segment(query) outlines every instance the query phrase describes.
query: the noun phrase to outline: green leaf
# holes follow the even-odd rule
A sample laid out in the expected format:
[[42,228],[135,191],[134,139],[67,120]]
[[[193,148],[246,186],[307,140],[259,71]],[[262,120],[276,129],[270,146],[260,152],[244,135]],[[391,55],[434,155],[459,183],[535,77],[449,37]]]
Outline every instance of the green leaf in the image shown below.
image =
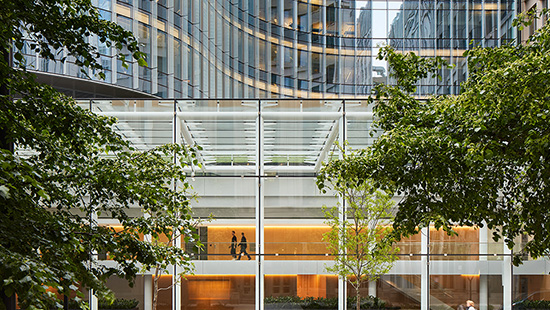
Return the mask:
[[144,67],[148,67],[148,65],[144,58],[138,58],[138,65]]
[[43,190],[39,190],[38,193],[39,196],[47,200],[51,199],[50,198],[48,194]]

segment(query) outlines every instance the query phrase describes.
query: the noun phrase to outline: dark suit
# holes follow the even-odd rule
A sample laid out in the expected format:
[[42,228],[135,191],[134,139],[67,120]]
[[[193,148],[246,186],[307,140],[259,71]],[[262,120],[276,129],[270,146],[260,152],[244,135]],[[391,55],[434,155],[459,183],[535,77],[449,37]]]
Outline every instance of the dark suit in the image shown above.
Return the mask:
[[237,244],[237,237],[234,235],[233,234],[231,241],[230,249],[231,253],[231,255],[234,259],[237,258],[236,250]]
[[239,257],[236,259],[240,260],[241,258],[241,256],[246,255],[250,261],[251,257],[247,252],[246,250],[247,248],[247,240],[245,236],[243,234],[240,243],[239,242],[240,250]]

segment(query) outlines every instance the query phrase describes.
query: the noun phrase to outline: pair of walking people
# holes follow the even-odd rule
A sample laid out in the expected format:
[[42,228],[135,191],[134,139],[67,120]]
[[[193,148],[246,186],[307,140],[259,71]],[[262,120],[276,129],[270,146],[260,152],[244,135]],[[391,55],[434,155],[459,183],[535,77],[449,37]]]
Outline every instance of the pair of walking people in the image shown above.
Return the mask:
[[[241,238],[240,243],[237,244],[237,238],[235,234],[235,231],[232,231],[231,245],[230,246],[231,250],[231,254],[234,260],[235,259],[240,260],[242,256],[246,255],[250,261],[251,257],[247,252],[247,240],[244,234],[244,232],[241,233]],[[240,248],[240,252],[237,256],[236,249],[238,245]]]

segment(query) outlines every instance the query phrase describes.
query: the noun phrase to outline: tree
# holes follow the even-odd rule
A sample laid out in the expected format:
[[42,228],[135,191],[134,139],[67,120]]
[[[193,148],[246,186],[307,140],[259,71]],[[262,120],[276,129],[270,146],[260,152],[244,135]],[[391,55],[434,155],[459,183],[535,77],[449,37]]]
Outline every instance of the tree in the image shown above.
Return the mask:
[[[526,45],[506,45],[495,48],[475,48],[466,52],[470,75],[457,96],[438,96],[419,101],[414,95],[419,79],[435,73],[445,64],[439,59],[424,59],[412,53],[401,54],[386,46],[378,57],[389,61],[397,85],[379,85],[375,99],[376,124],[384,133],[370,148],[361,152],[360,156],[340,161],[343,176],[374,180],[377,186],[395,191],[402,196],[393,226],[395,235],[404,236],[416,233],[420,228],[433,224],[451,234],[453,225],[480,226],[487,225],[492,231],[495,242],[503,238],[510,249],[517,243],[513,239],[525,234],[532,238],[523,246],[522,252],[537,257],[550,254],[550,117],[550,25],[548,24],[531,36]],[[513,263],[520,264],[522,253],[516,253]],[[518,23],[525,22],[520,15]]]
[[[153,291],[152,310],[156,310],[158,302],[158,295],[161,290],[166,290],[171,288],[175,285],[171,285],[167,288],[160,288],[159,284],[160,276],[166,272],[168,272],[168,264],[164,261],[158,261],[152,266],[148,265],[143,268],[145,270],[154,269],[153,282]],[[175,245],[179,240],[181,236],[178,234],[171,233],[170,235],[166,236],[167,235],[160,236],[151,241],[156,245],[163,249],[179,245]],[[183,273],[191,271],[188,265],[186,269]],[[174,284],[179,279],[174,279],[173,284]],[[174,275],[174,276],[179,278],[179,275]]]
[[[0,293],[11,298],[16,294],[21,308],[36,309],[61,308],[58,294],[68,295],[77,293],[75,300],[82,302],[81,288],[92,290],[101,296],[108,294],[106,279],[111,276],[120,276],[132,281],[143,265],[153,265],[160,261],[190,267],[189,257],[181,247],[161,247],[142,239],[143,235],[157,236],[178,233],[188,242],[196,242],[192,227],[193,221],[190,208],[191,189],[186,180],[185,167],[196,164],[197,146],[167,145],[145,151],[139,151],[113,131],[114,119],[97,116],[76,106],[74,101],[51,88],[37,83],[32,73],[28,72],[22,50],[27,49],[53,61],[61,50],[66,57],[72,57],[84,69],[100,70],[97,49],[88,43],[91,37],[117,48],[124,64],[124,55],[130,54],[142,65],[144,60],[134,36],[112,22],[102,20],[89,0],[8,0],[2,0],[0,16],[0,50],[4,56],[0,62],[0,135],[3,148],[0,152],[0,265]],[[121,231],[97,224],[97,216],[113,217],[123,226]],[[97,264],[94,259],[95,253],[107,253],[118,266],[112,267]],[[131,214],[135,209],[144,211],[148,216]],[[0,308],[6,308],[9,301],[5,299]]]
[[[160,275],[170,273],[169,269],[171,261],[168,258],[172,257],[171,247],[185,246],[181,241],[192,242],[196,242],[194,248],[199,251],[202,245],[196,238],[196,230],[198,226],[212,219],[212,214],[208,219],[204,220],[199,218],[195,219],[191,222],[185,223],[186,230],[168,230],[163,234],[149,239],[157,248],[160,259],[152,264],[147,264],[142,266],[143,271],[153,270],[154,274],[153,283],[153,294],[152,309],[156,310],[158,302],[158,295],[161,290],[167,290],[174,287],[182,278],[186,274],[190,274],[193,270],[192,265],[188,264],[183,264],[183,270],[178,274],[174,274],[174,280],[170,286],[162,289],[159,285]],[[182,216],[179,214],[150,214],[146,211],[146,216],[155,216],[154,221],[172,221],[174,217],[177,219]],[[194,237],[192,238],[186,238],[186,235]],[[177,225],[179,223],[173,223]]]
[[[326,164],[322,169],[317,180],[319,187],[325,192],[327,188],[335,191],[336,195],[344,200],[344,204],[324,209],[327,224],[332,228],[322,237],[328,244],[328,249],[334,257],[334,265],[326,267],[327,271],[336,273],[347,281],[356,290],[356,309],[360,310],[361,301],[360,288],[363,283],[370,281],[375,281],[382,275],[390,271],[396,258],[395,254],[398,248],[393,247],[391,242],[387,239],[389,228],[383,225],[382,221],[391,221],[391,209],[394,204],[390,195],[375,188],[370,180],[361,180],[357,178],[344,178],[340,173],[340,161],[333,161]],[[357,155],[353,152],[349,155],[344,155],[343,162]]]

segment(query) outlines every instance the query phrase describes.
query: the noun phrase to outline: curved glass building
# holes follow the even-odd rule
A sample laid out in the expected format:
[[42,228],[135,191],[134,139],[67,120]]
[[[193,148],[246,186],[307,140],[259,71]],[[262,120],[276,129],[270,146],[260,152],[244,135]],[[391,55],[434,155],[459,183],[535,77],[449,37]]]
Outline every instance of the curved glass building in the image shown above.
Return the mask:
[[[147,56],[148,67],[140,67],[135,63],[124,69],[116,59],[114,50],[97,42],[103,64],[107,69],[105,83],[86,85],[52,78],[50,74],[79,78],[83,76],[70,60],[64,64],[39,59],[36,55],[27,55],[27,62],[30,67],[45,73],[41,76],[62,89],[70,90],[74,97],[129,97],[122,91],[134,90],[134,97],[187,98],[358,98],[369,95],[374,84],[388,81],[388,68],[386,63],[376,59],[380,45],[390,45],[403,52],[411,51],[423,56],[441,56],[455,65],[454,69],[441,71],[442,79],[425,79],[418,90],[419,94],[455,94],[468,72],[461,53],[472,46],[498,46],[516,38],[511,26],[517,3],[511,0],[321,0],[95,0],[104,18],[113,21],[134,32]],[[104,85],[113,85],[119,92],[105,92]]]

